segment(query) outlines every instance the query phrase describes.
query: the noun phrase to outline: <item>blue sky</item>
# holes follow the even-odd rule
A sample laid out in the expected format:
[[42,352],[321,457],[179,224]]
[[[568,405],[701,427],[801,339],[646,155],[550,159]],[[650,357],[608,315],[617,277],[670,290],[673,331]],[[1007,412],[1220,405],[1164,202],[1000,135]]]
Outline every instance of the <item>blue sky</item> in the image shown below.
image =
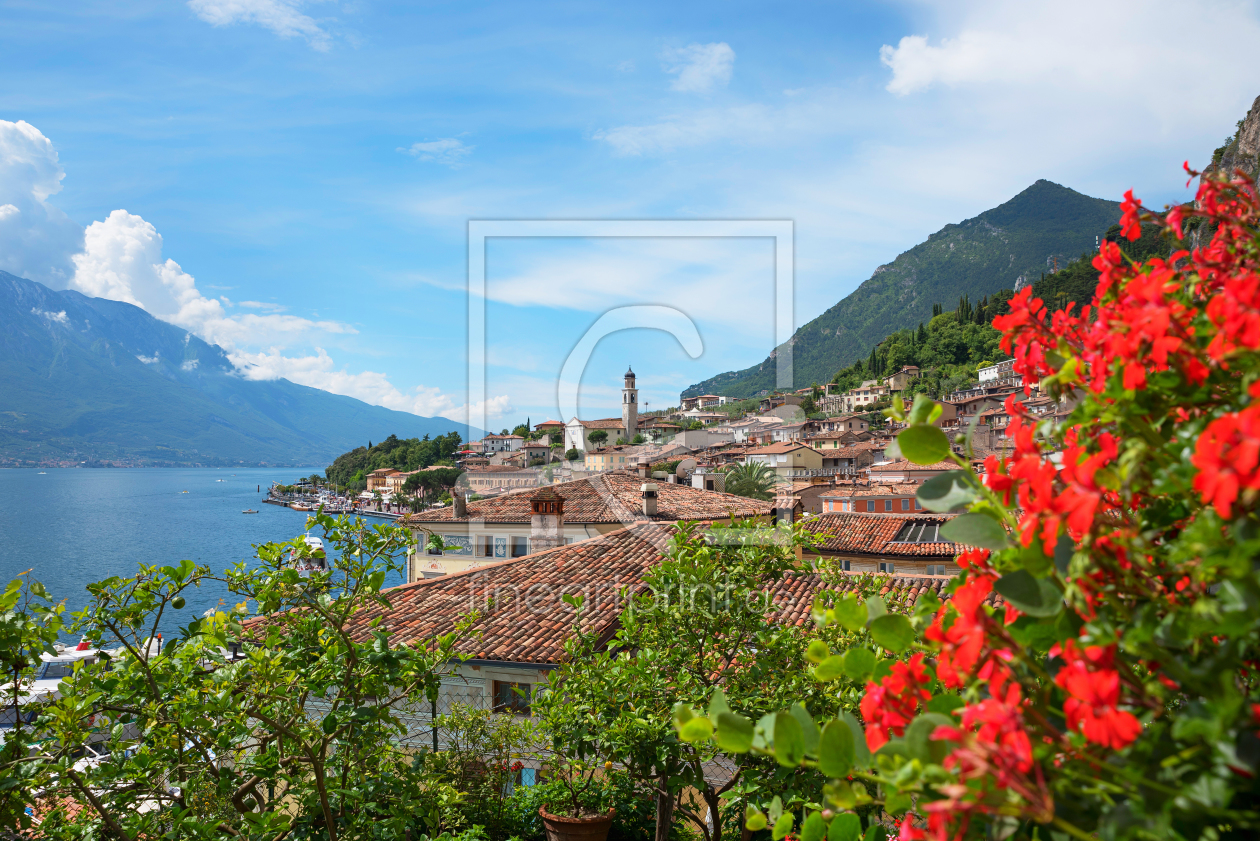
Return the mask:
[[[131,301],[227,347],[249,377],[279,376],[400,409],[460,418],[465,411],[466,232],[469,219],[791,219],[795,226],[795,324],[802,324],[850,292],[876,268],[947,223],[976,215],[1044,177],[1089,194],[1117,199],[1130,185],[1152,206],[1186,198],[1180,162],[1204,163],[1260,91],[1245,45],[1260,36],[1256,4],[1243,2],[847,3],[426,3],[211,0],[50,4],[0,1],[0,268],[57,286]],[[759,362],[773,344],[773,254],[769,240],[506,239],[492,241],[487,252],[487,412],[492,428],[556,415],[555,380],[570,350],[607,307],[638,303],[674,306],[696,322],[705,348],[695,360],[666,332],[636,329],[611,335],[595,347],[582,383],[583,416],[614,414],[621,372],[631,363],[652,406],[674,405],[681,388],[713,374]],[[1229,43],[1206,40],[1212,31],[1231,33]]]

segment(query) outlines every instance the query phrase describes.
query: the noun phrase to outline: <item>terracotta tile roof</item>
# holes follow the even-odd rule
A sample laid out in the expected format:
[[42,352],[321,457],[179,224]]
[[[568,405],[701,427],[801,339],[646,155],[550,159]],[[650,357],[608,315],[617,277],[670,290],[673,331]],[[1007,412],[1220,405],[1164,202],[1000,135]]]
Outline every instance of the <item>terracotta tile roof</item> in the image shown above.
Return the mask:
[[778,454],[791,452],[797,449],[812,449],[805,444],[798,441],[792,441],[788,442],[778,442],[746,451],[751,455],[768,454]]
[[925,543],[894,543],[894,539],[905,523],[913,521],[932,521],[943,523],[957,515],[946,514],[842,513],[825,513],[803,520],[804,530],[824,538],[818,549],[828,553],[948,557],[952,558],[967,547],[949,542]]
[[920,465],[904,460],[900,460],[880,465],[875,465],[870,468],[871,472],[895,472],[911,470],[955,470],[959,469],[958,465],[951,461],[943,461],[927,465]]
[[[672,527],[644,524],[589,540],[451,575],[389,589],[390,609],[363,610],[356,618],[357,636],[367,638],[370,623],[379,618],[392,644],[416,644],[453,631],[458,621],[475,609],[480,614],[470,633],[457,644],[457,652],[476,660],[547,665],[561,663],[572,630],[574,611],[561,597],[580,594],[585,596],[581,630],[607,640],[614,630],[625,602],[621,594],[642,592],[644,571],[661,559],[673,534]],[[798,627],[810,621],[810,609],[816,594],[825,588],[845,592],[855,589],[858,575],[837,573],[838,582],[829,586],[817,572],[790,573],[772,586],[772,600],[781,622]],[[893,610],[908,610],[922,593],[931,588],[944,600],[950,596],[943,590],[949,579],[942,576],[879,576],[882,595]]]
[[422,642],[455,630],[458,620],[477,609],[480,618],[457,648],[458,652],[479,660],[545,664],[559,663],[564,654],[563,647],[571,632],[575,611],[561,599],[563,595],[584,594],[582,631],[600,635],[616,621],[624,604],[621,597],[623,587],[634,593],[642,589],[642,575],[649,565],[658,562],[674,531],[668,526],[644,524],[593,539],[451,575],[389,589],[390,608],[364,611],[356,616],[356,625],[366,639],[369,624],[378,616],[393,645]]
[[520,472],[521,468],[514,466],[499,464],[488,464],[488,465],[471,468],[466,472],[470,477],[482,474],[491,473],[514,472]]
[[[572,523],[623,523],[649,520],[642,512],[641,487],[644,482],[638,475],[616,471],[551,486],[565,501],[565,521]],[[655,522],[674,522],[682,520],[708,520],[769,515],[772,507],[767,503],[734,495],[694,488],[690,486],[658,481],[658,514],[649,519]],[[532,514],[527,494],[508,494],[500,497],[468,503],[468,518],[456,519],[451,508],[426,511],[404,517],[401,524],[418,523],[467,522],[470,518],[502,523],[529,523]]]
[[621,418],[608,418],[606,419],[587,420],[585,421],[581,420],[577,421],[584,427],[588,429],[605,429],[622,428],[623,422]]
[[838,486],[833,490],[824,495],[823,498],[838,499],[846,499],[857,497],[892,495],[916,495],[921,485],[913,482],[891,483],[881,483],[877,482],[869,485],[850,485]]

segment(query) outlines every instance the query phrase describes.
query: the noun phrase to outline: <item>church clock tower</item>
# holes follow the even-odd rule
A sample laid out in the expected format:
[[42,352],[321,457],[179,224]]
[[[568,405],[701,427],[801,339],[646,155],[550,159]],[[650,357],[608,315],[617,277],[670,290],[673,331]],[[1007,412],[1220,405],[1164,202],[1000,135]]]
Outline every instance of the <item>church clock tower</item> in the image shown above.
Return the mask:
[[635,373],[629,368],[624,379],[622,407],[622,417],[625,434],[625,441],[630,444],[637,432],[638,420],[638,391],[635,385]]

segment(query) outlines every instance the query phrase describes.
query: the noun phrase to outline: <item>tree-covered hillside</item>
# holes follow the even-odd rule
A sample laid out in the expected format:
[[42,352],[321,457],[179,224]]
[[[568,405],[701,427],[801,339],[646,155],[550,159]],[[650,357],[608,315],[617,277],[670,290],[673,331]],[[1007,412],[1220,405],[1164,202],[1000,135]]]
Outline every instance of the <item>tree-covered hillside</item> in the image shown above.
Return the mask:
[[993,318],[1005,312],[1007,303],[1013,294],[1010,289],[1001,291],[975,305],[965,296],[953,311],[945,311],[938,305],[930,319],[917,327],[898,331],[888,336],[871,350],[870,355],[837,372],[830,380],[846,392],[865,381],[888,376],[907,365],[919,366],[921,376],[909,389],[908,395],[924,392],[936,399],[974,382],[976,370],[1006,357],[999,347],[1000,333],[991,326]]
[[[864,357],[890,333],[929,321],[934,303],[954,301],[965,295],[975,301],[1013,287],[1020,276],[1030,283],[1057,261],[1061,266],[1080,253],[1095,246],[1097,237],[1119,218],[1119,203],[1090,197],[1042,179],[1007,202],[959,224],[950,224],[885,266],[881,266],[856,291],[798,330],[791,339],[795,388],[830,379],[834,372]],[[716,394],[742,398],[775,388],[776,352],[760,364],[744,370],[724,373],[689,387],[682,395]]]
[[366,487],[366,476],[374,470],[388,468],[408,472],[439,464],[453,464],[452,457],[461,447],[462,438],[456,431],[432,439],[427,435],[421,438],[400,439],[394,434],[374,445],[361,446],[339,456],[325,471],[328,480],[336,485],[360,489]]

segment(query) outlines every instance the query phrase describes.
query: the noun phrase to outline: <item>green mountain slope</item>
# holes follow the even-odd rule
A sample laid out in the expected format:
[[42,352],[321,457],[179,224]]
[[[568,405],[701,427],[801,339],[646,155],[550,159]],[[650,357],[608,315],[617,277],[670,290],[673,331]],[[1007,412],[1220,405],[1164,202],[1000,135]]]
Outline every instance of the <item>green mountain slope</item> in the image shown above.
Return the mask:
[[406,437],[468,432],[464,425],[442,418],[424,418],[284,381],[248,381],[239,376],[224,351],[129,304],[87,297],[72,291],[58,291],[0,271],[0,466],[99,463],[146,465],[324,465],[343,452],[369,440],[380,440],[393,433]]
[[[1057,264],[1059,268],[1095,245],[1095,240],[1120,216],[1118,203],[1090,197],[1041,179],[1009,201],[962,223],[948,225],[888,264],[879,267],[858,289],[815,319],[798,329],[791,339],[795,388],[829,381],[838,370],[863,357],[891,332],[930,321],[935,302],[951,309],[960,297],[968,294],[973,301],[1015,285],[1019,276],[1031,283]],[[710,393],[735,397],[750,396],[775,387],[777,349],[763,363],[743,370],[724,373],[687,388],[682,396]]]

